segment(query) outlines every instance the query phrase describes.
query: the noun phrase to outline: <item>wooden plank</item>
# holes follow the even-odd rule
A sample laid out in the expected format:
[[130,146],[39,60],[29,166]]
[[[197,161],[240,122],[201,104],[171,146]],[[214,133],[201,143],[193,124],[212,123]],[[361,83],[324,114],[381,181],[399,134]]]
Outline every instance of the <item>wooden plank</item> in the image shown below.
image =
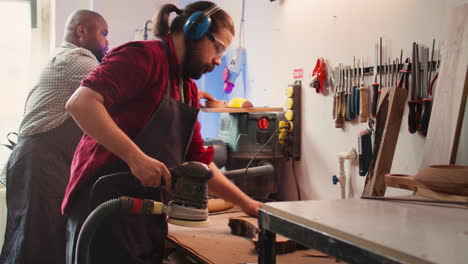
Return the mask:
[[412,190],[416,192],[416,194],[435,200],[446,201],[459,202],[468,203],[468,196],[454,195],[435,191],[417,181],[415,176],[409,175],[404,175],[386,174],[385,179],[386,186],[391,187]]
[[429,198],[436,200],[445,201],[461,202],[468,203],[468,197],[464,196],[447,194],[446,193],[436,192],[429,189],[418,187],[416,194]]
[[368,196],[364,193],[371,193],[373,184],[372,180],[374,176],[374,172],[378,153],[379,153],[381,143],[388,113],[388,98],[389,94],[385,93],[380,96],[377,108],[376,120],[380,121],[376,123],[374,130],[374,143],[372,156],[371,163],[369,167],[368,172],[366,176],[364,189],[363,192],[363,196]]
[[455,164],[461,128],[465,109],[468,89],[468,3],[452,9],[448,32],[448,36],[445,45],[436,89],[433,104],[431,118],[428,131],[421,168],[434,164]]
[[[255,244],[255,248],[258,252],[259,244],[258,236],[259,230],[258,223],[258,219],[253,217],[247,216],[239,216],[237,217],[229,217],[229,221],[228,225],[231,229],[231,233],[240,236],[246,237],[253,240],[251,241]],[[283,254],[290,253],[296,251],[297,247],[296,242],[285,237],[280,235],[276,235],[275,253],[279,254]]]
[[423,205],[434,206],[448,206],[458,208],[466,209],[468,205],[468,202],[453,201],[439,200],[432,199],[419,194],[415,195],[407,196],[388,197],[388,196],[384,197],[372,196],[367,197],[362,195],[361,199],[365,199],[385,201],[394,202],[406,202],[419,204]]
[[260,112],[283,112],[284,110],[283,108],[275,107],[261,107],[241,108],[233,108],[228,107],[224,108],[203,108],[199,109],[203,112],[214,113],[241,113]]
[[[229,264],[236,263],[256,263],[258,259],[257,253],[253,248],[252,241],[244,237],[237,236],[231,234],[228,225],[228,218],[245,215],[237,206],[225,213],[210,215],[209,218],[213,226],[199,228],[178,226],[169,224],[169,229],[168,240],[182,248],[192,256],[194,256],[203,263]],[[324,258],[322,253],[312,249],[296,251],[288,254],[283,254],[277,255],[277,264],[288,264],[292,263],[297,264],[336,264],[335,258]]]
[[386,188],[384,176],[389,173],[392,165],[395,150],[398,139],[400,129],[407,96],[407,90],[405,89],[393,87],[387,87],[382,89],[381,98],[388,101],[379,102],[379,109],[383,107],[388,107],[388,111],[386,111],[386,116],[377,116],[384,119],[384,127],[382,128],[378,125],[382,120],[377,119],[377,125],[379,129],[383,129],[382,132],[378,131],[376,132],[377,134],[381,133],[382,137],[379,141],[379,146],[374,168],[369,171],[363,193],[364,196],[384,196]]

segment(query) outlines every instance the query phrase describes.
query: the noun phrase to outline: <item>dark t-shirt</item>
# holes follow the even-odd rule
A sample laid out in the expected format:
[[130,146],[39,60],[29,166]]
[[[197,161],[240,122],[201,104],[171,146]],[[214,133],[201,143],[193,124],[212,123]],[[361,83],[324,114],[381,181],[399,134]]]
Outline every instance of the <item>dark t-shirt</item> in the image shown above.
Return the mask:
[[[134,138],[144,127],[159,104],[165,94],[168,80],[167,75],[171,75],[171,87],[170,96],[176,100],[180,98],[178,86],[181,76],[181,66],[176,56],[173,39],[168,35],[163,38],[169,49],[170,54],[168,59],[162,44],[157,40],[130,42],[114,49],[104,58],[103,62],[80,84],[101,94],[104,99],[104,105],[114,121],[130,138]],[[72,162],[70,179],[67,187],[62,205],[62,213],[66,213],[74,193],[81,184],[92,177],[96,177],[98,172],[103,166],[111,164],[117,161],[118,157],[113,154],[90,137],[85,134],[79,143]],[[200,130],[200,125],[197,121],[185,160],[202,162],[208,164],[212,161],[214,152],[212,147],[204,148]],[[199,107],[197,86],[193,80],[185,80],[185,103],[193,107]]]

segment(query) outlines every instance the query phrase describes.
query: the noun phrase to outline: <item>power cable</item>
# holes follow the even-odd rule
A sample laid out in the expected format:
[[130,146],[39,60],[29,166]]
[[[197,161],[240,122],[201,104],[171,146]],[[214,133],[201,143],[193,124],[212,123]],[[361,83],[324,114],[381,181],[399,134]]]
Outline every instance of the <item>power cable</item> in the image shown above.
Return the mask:
[[295,169],[295,160],[293,156],[292,159],[292,168],[295,181],[296,188],[298,200],[300,201],[301,199],[302,201],[301,197],[300,188],[299,190],[299,185]]
[[254,155],[250,160],[247,165],[245,169],[244,176],[245,178],[247,175],[248,169],[253,161],[257,156],[263,149],[264,147],[270,143],[270,142],[274,137],[279,130],[284,128],[288,129],[289,127],[289,125],[287,125],[285,126],[279,127],[275,130],[267,141],[267,142],[263,144],[259,150],[257,150],[257,151]]

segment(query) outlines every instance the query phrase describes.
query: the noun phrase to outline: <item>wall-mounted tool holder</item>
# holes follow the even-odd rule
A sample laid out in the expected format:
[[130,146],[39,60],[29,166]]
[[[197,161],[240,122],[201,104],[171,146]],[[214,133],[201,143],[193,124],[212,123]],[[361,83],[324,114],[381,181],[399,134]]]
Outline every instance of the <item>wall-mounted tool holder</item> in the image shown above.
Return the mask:
[[[410,130],[411,134],[417,131],[422,135],[426,135],[429,122],[431,110],[433,84],[437,78],[437,74],[440,63],[440,54],[434,60],[434,50],[435,40],[434,40],[431,59],[429,59],[429,48],[424,47],[420,47],[424,55],[415,62],[415,58],[406,58],[403,62],[403,51],[399,58],[392,59],[390,58],[382,59],[381,45],[377,52],[375,65],[368,67],[363,67],[364,60],[362,59],[352,66],[340,64],[330,74],[336,79],[335,92],[333,98],[333,108],[332,113],[336,128],[342,128],[347,122],[355,123],[356,117],[359,114],[359,122],[365,123],[369,117],[376,118],[377,107],[382,88],[387,87],[397,87],[406,89],[410,88],[408,83],[412,84],[411,93],[410,111],[412,109],[414,102],[418,102],[417,106],[421,105],[420,109],[428,109],[425,111],[418,110],[418,117],[423,117],[421,122],[414,122],[419,125],[408,126],[414,128]],[[374,82],[365,84],[366,78],[374,76]],[[365,92],[359,98],[361,90]],[[378,63],[379,53],[380,49],[380,63]],[[431,74],[435,77],[431,80]],[[368,88],[365,86],[371,84]],[[358,88],[360,83],[361,88]],[[411,75],[411,82],[409,80]],[[421,80],[419,83],[417,79]]]
[[[374,65],[369,67],[364,67],[362,71],[362,68],[351,68],[351,71],[356,73],[361,74],[364,72],[364,76],[370,76],[375,74],[375,69]],[[388,73],[392,73],[392,68],[390,67],[394,67],[393,63],[392,65],[379,65],[377,68],[377,74],[381,73],[384,74]],[[436,60],[434,61],[429,61],[428,64],[428,68],[435,69],[436,69],[439,64],[440,64],[440,60]],[[399,64],[395,66],[397,67],[397,71],[401,71],[404,67],[406,63],[399,63]],[[411,67],[411,63],[409,63],[410,68]]]
[[282,120],[279,124],[280,130],[278,141],[281,144],[283,153],[286,158],[292,158],[296,160],[300,160],[301,152],[301,137],[300,139],[301,131],[301,96],[302,84],[300,80],[296,80],[293,85],[289,85],[286,91],[286,107],[285,120]]

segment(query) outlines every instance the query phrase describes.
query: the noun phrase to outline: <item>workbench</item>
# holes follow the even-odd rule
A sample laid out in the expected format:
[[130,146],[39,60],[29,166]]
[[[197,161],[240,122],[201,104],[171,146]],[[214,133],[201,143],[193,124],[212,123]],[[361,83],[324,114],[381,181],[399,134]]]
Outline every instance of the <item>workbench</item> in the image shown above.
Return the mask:
[[[208,216],[212,224],[210,227],[200,228],[178,226],[169,224],[169,228],[168,241],[171,246],[183,251],[185,259],[189,261],[181,261],[176,263],[204,263],[229,264],[252,263],[257,263],[258,255],[251,240],[247,238],[234,235],[230,233],[230,229],[228,225],[229,217],[237,217],[245,215],[239,208],[235,207],[225,213],[212,215]],[[327,255],[312,249],[306,250],[298,250],[292,253],[278,255],[278,262],[286,264],[312,264],[336,264],[336,259],[328,256]]]
[[260,243],[259,263],[275,264],[274,243],[275,233],[281,234],[309,247],[316,249],[350,263],[467,263],[468,257],[468,208],[445,206],[439,206],[401,202],[396,202],[354,199],[346,200],[322,200],[266,203],[259,212]]

